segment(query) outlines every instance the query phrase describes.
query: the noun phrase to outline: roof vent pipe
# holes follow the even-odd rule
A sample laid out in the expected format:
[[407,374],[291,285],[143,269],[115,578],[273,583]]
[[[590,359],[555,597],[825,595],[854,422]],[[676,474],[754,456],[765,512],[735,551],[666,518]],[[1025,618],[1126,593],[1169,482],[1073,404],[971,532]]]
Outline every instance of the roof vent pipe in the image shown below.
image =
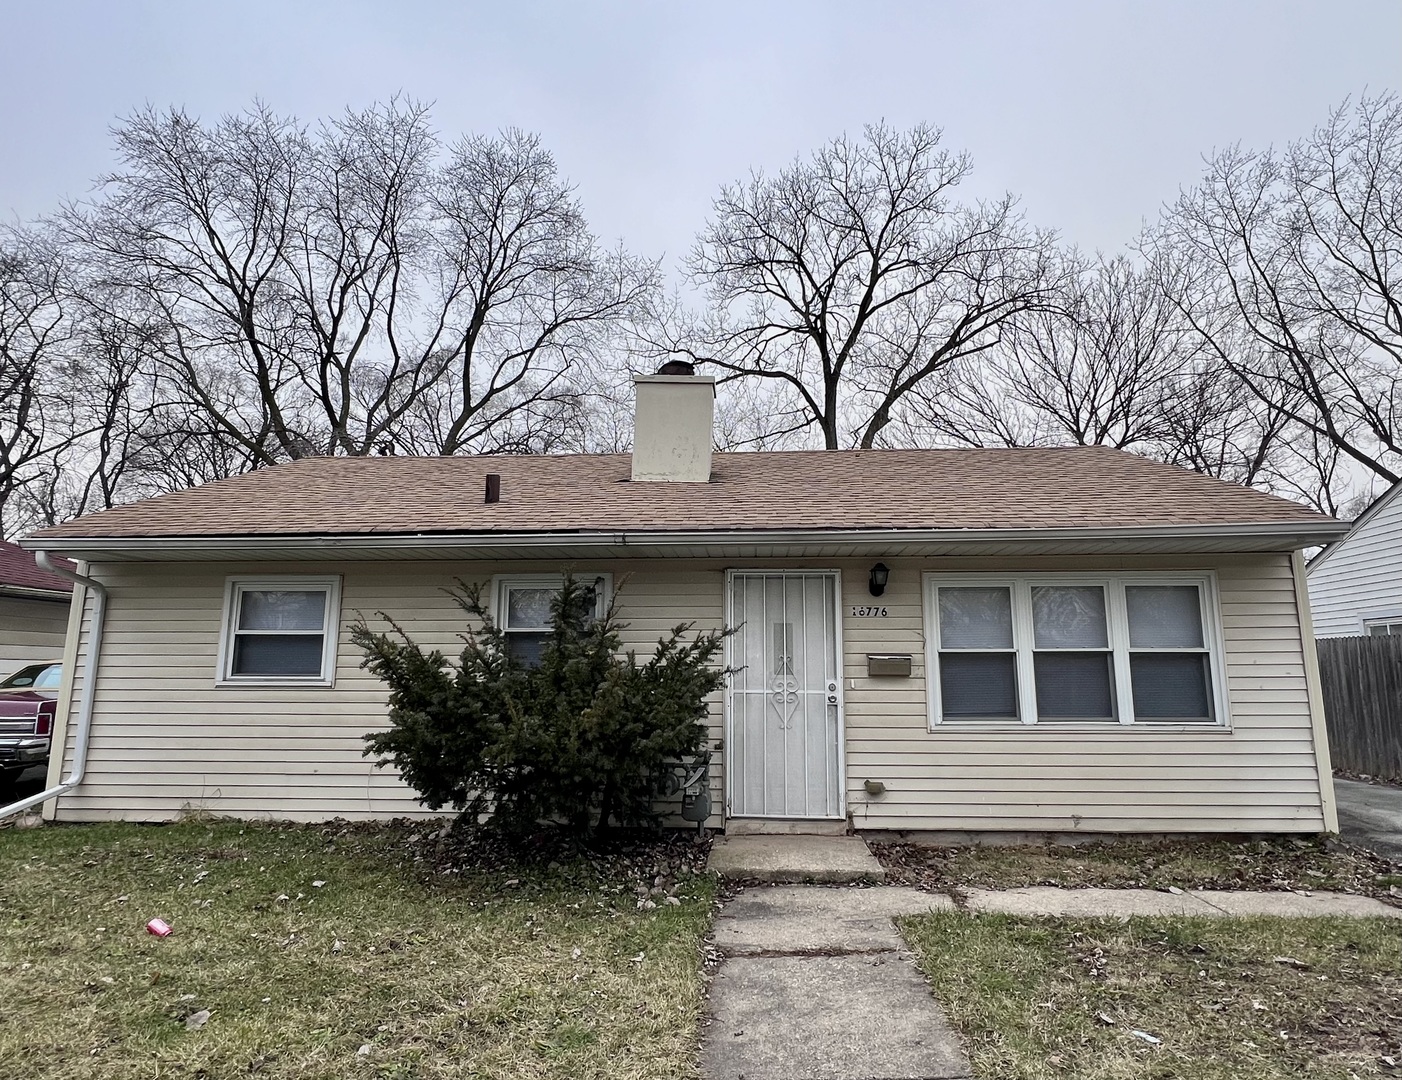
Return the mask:
[[485,496],[484,503],[489,504],[499,503],[500,499],[500,493],[501,479],[500,474],[492,473],[488,473],[485,479]]

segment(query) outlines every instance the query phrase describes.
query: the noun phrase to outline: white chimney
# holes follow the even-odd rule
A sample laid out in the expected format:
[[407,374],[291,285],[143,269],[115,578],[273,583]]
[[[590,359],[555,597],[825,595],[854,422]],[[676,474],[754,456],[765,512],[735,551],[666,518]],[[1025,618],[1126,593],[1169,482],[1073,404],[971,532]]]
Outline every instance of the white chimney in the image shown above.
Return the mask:
[[650,482],[708,482],[710,478],[715,390],[714,377],[693,375],[690,364],[670,362],[657,375],[635,376],[635,415],[631,480]]

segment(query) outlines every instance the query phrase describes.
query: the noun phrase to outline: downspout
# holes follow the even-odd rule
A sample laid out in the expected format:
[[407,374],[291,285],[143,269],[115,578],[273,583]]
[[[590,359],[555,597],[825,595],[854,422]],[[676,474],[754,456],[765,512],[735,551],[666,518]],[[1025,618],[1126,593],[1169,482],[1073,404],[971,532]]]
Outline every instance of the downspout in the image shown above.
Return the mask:
[[[82,693],[80,700],[73,758],[69,776],[58,784],[34,795],[0,808],[0,820],[13,816],[72,790],[81,784],[85,774],[95,696],[96,678],[102,643],[108,590],[102,584],[91,577],[74,572],[51,562],[46,551],[36,550],[36,564],[48,572],[82,585],[94,595],[87,654],[85,658]],[[60,745],[58,752],[61,756],[64,748]]]

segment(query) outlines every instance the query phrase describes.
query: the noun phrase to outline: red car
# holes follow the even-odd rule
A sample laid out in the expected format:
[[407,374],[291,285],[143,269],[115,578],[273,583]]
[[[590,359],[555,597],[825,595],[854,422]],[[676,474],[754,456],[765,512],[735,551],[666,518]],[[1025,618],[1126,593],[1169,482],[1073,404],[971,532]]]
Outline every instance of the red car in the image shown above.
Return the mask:
[[24,667],[0,682],[0,794],[8,790],[26,771],[47,766],[62,671],[59,663],[41,663]]

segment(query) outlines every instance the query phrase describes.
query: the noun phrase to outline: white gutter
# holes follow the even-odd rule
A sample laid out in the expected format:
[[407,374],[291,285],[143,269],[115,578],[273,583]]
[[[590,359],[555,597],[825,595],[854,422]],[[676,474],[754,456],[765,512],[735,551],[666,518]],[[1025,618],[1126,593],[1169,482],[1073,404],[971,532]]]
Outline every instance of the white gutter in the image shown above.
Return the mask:
[[234,534],[219,536],[154,537],[39,537],[20,541],[21,546],[73,552],[152,553],[246,550],[252,555],[268,547],[300,551],[377,551],[431,547],[456,549],[515,547],[548,549],[560,547],[651,548],[708,546],[855,545],[879,546],[893,543],[960,544],[987,542],[1040,542],[1232,538],[1242,540],[1289,539],[1307,546],[1328,542],[1349,531],[1348,522],[1316,521],[1134,527],[1062,528],[852,529],[653,531],[414,533],[335,535],[278,534]]
[[[0,821],[68,792],[81,784],[86,769],[96,685],[96,678],[102,643],[108,591],[101,583],[92,578],[53,564],[44,550],[36,550],[36,562],[41,568],[82,585],[94,593],[90,634],[85,662],[73,758],[69,776],[58,784],[34,795],[0,808]],[[50,753],[63,754],[65,748],[51,746]]]

